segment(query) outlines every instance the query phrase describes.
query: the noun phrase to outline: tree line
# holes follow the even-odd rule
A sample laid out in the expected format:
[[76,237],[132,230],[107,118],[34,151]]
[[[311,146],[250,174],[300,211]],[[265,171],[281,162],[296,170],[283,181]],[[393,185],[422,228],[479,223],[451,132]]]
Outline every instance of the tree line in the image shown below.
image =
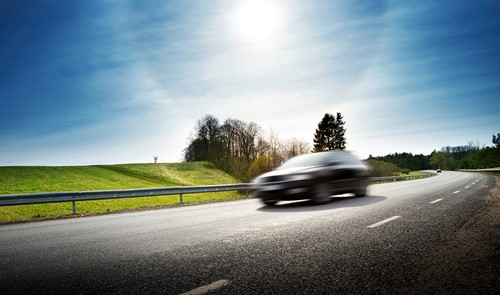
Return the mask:
[[[206,115],[196,122],[194,131],[184,152],[184,161],[208,161],[242,181],[249,181],[254,177],[277,167],[287,160],[298,155],[313,152],[319,152],[331,150],[345,150],[346,144],[344,121],[341,113],[332,114],[326,113],[318,124],[313,137],[313,149],[311,150],[309,143],[293,138],[289,140],[281,140],[276,133],[265,134],[260,126],[253,122],[249,123],[238,119],[227,119],[222,123],[212,115]],[[500,132],[492,137],[493,146],[482,146],[477,142],[471,142],[467,145],[461,146],[445,146],[439,152],[435,150],[429,155],[406,153],[396,153],[375,157],[370,155],[366,162],[372,169],[373,176],[384,176],[413,171],[431,169],[476,169],[500,166]]]
[[500,133],[493,136],[492,140],[493,146],[482,146],[477,142],[470,141],[468,145],[456,146],[450,146],[442,147],[440,151],[435,150],[429,155],[406,153],[396,153],[378,157],[373,157],[370,155],[367,161],[372,167],[377,167],[378,174],[384,173],[389,176],[393,173],[406,172],[418,170],[435,169],[443,169],[447,170],[462,169],[478,169],[496,167],[500,167]]
[[497,135],[493,135],[492,142],[495,146],[482,146],[477,142],[469,142],[469,145],[451,147],[449,146],[444,147],[439,151],[433,151],[429,157],[430,165],[434,168],[438,168],[450,170],[459,169],[482,169],[487,168],[500,167],[500,133]]
[[276,133],[272,132],[268,136],[264,133],[261,127],[254,122],[249,123],[238,119],[227,119],[221,124],[219,120],[212,115],[206,115],[197,121],[194,131],[184,152],[185,161],[210,161],[217,165],[217,167],[231,174],[242,181],[247,181],[260,174],[271,170],[290,158],[302,154],[309,152],[310,148],[309,144],[295,138],[288,140],[281,140]]
[[344,121],[340,112],[335,116],[327,112],[319,123],[314,135],[314,147],[312,151],[309,143],[294,138],[287,140],[281,140],[275,132],[266,135],[260,126],[253,122],[249,123],[238,119],[227,119],[221,124],[219,120],[212,115],[206,115],[197,122],[184,154],[185,161],[211,161],[219,168],[231,174],[241,181],[248,181],[258,175],[276,168],[287,160],[301,154],[339,149],[344,150],[346,145]]
[[420,154],[413,155],[412,153],[399,153],[389,154],[385,156],[374,157],[370,155],[367,160],[367,164],[372,168],[372,172],[373,176],[388,176],[393,175],[397,173],[409,173],[410,171],[414,171],[430,169],[431,167],[429,163],[429,156],[424,155]]

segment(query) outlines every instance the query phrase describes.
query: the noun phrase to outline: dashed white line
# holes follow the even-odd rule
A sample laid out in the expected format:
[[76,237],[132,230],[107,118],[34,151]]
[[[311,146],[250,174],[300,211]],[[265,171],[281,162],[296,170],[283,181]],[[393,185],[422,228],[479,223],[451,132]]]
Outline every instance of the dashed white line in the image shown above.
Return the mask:
[[384,224],[392,221],[401,217],[402,216],[394,216],[392,217],[391,217],[381,221],[368,226],[368,228],[374,228],[380,226]]
[[471,188],[470,187],[470,186],[466,186],[465,189]]
[[437,199],[435,200],[429,203],[432,204],[442,201],[444,199]]
[[224,280],[219,280],[210,284],[203,286],[197,288],[187,292],[180,294],[183,295],[200,295],[207,294],[223,287],[227,286],[230,282],[231,281],[227,280],[223,279]]
[[460,192],[460,190],[453,192],[453,194],[456,194]]

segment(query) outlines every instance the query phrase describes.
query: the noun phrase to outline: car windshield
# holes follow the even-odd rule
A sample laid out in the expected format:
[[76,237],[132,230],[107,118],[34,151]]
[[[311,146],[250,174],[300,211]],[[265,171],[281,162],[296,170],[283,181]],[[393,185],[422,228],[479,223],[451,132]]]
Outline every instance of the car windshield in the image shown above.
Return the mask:
[[312,154],[307,154],[295,157],[286,162],[281,166],[277,169],[286,169],[290,168],[301,167],[316,166],[325,164],[332,161],[332,153],[314,153]]

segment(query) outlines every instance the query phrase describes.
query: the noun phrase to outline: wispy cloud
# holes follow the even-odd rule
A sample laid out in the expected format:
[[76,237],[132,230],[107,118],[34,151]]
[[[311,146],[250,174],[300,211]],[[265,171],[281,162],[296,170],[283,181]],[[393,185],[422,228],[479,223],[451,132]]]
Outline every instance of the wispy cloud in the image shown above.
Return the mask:
[[[474,139],[487,140],[500,123],[494,111],[499,105],[500,62],[496,57],[500,46],[498,9],[490,9],[486,1],[471,3],[442,2],[437,3],[378,1],[355,3],[336,1],[263,1],[274,8],[280,20],[274,29],[264,34],[242,28],[241,19],[253,22],[242,1],[168,1],[160,4],[145,1],[113,2],[92,1],[69,7],[54,5],[47,19],[41,6],[34,5],[28,14],[19,13],[26,7],[14,8],[5,22],[7,29],[0,29],[0,61],[4,66],[0,71],[0,111],[3,127],[0,131],[0,164],[20,163],[15,157],[26,159],[21,163],[82,163],[119,161],[148,161],[150,153],[158,154],[163,161],[178,161],[195,120],[210,112],[221,119],[230,117],[258,123],[266,130],[273,129],[281,135],[310,141],[315,127],[325,112],[342,112],[347,122],[348,147],[364,156],[400,151],[429,152],[433,148]],[[18,30],[10,30],[26,16],[29,21]],[[35,152],[23,146],[38,146]]]

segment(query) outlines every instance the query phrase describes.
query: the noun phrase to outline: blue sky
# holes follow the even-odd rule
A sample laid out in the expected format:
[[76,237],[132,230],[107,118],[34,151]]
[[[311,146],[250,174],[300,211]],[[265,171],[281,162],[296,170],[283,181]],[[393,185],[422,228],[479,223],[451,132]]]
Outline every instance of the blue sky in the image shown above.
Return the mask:
[[267,134],[272,130],[283,139],[297,138],[312,144],[314,131],[323,114],[341,112],[346,122],[347,148],[362,157],[398,152],[429,153],[444,146],[466,145],[470,140],[490,145],[492,134],[500,133],[500,5],[498,1],[164,1],[43,1],[2,1],[0,5],[0,165],[78,165],[111,163],[152,162],[154,154],[163,162],[179,162],[196,121],[206,114],[212,114],[222,121],[231,118],[256,122]]

